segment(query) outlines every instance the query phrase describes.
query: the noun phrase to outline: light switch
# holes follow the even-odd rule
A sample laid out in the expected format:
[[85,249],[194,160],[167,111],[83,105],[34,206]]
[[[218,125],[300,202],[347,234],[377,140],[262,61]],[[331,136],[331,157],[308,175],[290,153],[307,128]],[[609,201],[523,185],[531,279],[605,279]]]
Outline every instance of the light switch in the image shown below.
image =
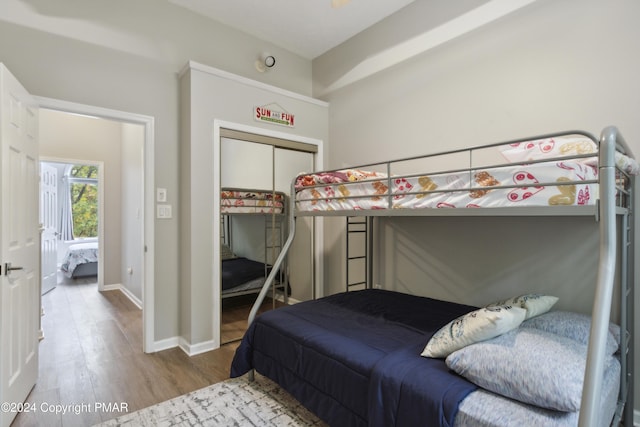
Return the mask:
[[173,206],[164,204],[162,205],[157,205],[157,218],[160,219],[168,219],[172,218],[172,207]]
[[166,202],[167,200],[167,189],[165,188],[157,188],[157,202]]

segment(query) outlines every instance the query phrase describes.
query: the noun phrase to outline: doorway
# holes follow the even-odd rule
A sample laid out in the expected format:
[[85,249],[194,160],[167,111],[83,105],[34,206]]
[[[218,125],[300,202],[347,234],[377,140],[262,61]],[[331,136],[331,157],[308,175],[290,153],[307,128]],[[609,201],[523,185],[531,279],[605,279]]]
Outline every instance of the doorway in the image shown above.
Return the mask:
[[[154,333],[154,291],[153,287],[154,265],[154,166],[154,119],[148,116],[46,98],[37,97],[41,111],[47,111],[88,120],[113,122],[119,126],[120,134],[119,139],[123,142],[119,151],[122,158],[119,172],[112,174],[117,177],[115,185],[111,180],[109,186],[116,185],[120,190],[120,196],[113,198],[105,196],[103,204],[106,210],[122,203],[130,208],[119,211],[118,218],[124,218],[118,226],[119,234],[127,235],[130,243],[123,244],[121,236],[115,250],[105,250],[103,266],[110,265],[118,265],[118,271],[114,272],[116,279],[105,271],[97,277],[104,283],[103,290],[120,289],[132,301],[142,309],[143,327],[143,351],[149,353],[155,351]],[[56,155],[42,151],[41,156],[49,159],[58,157],[75,158],[97,158],[89,155]],[[92,137],[75,146],[86,150],[90,148],[91,141],[101,134],[93,132]],[[105,162],[104,167],[105,175],[103,182],[110,179],[112,166]],[[69,144],[69,140],[54,142],[59,147]],[[109,213],[105,212],[103,222],[108,222]],[[41,134],[41,139],[47,135]],[[113,237],[110,233],[109,240]]]
[[63,159],[56,159],[40,156],[41,185],[40,190],[41,257],[42,296],[51,291],[61,282],[73,283],[80,280],[91,280],[97,282],[97,290],[104,290],[104,251],[99,249],[104,239],[104,196],[104,162],[98,161]]

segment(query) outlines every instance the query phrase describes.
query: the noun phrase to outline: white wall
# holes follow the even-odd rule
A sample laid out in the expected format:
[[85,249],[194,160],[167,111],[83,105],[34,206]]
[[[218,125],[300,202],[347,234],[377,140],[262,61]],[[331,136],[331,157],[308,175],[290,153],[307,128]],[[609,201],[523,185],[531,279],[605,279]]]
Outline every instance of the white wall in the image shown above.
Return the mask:
[[120,272],[122,284],[139,304],[143,299],[142,278],[143,261],[142,257],[143,237],[142,233],[144,213],[143,208],[143,169],[144,127],[140,125],[122,123],[122,139],[121,162],[122,177],[121,184],[122,208],[121,217],[122,221],[121,236],[122,245],[121,252],[121,268]]
[[[638,47],[640,2],[629,0],[606,2],[599,0],[539,0],[526,8],[391,68],[323,97],[331,103],[329,166],[336,167],[511,139],[559,130],[582,129],[598,134],[603,127],[613,124],[618,126],[636,154],[640,157],[640,51]],[[479,263],[496,262],[500,253],[509,255],[508,261],[516,262],[510,254],[541,246],[553,232],[537,235],[535,231],[544,229],[540,221],[512,223],[506,228],[516,235],[515,241],[487,236],[478,220],[464,220],[460,227],[449,228],[450,238],[462,245],[458,251],[440,228],[447,220],[404,219],[384,224],[386,236],[395,233],[397,239],[385,242],[394,245],[405,244],[424,259],[435,241],[446,245],[442,256],[429,262],[429,268],[421,271],[419,265],[410,266],[413,255],[396,260],[413,269],[399,276],[413,287],[436,280],[441,284],[448,281],[468,287],[474,281],[486,281],[488,273],[502,274],[498,267]],[[336,79],[324,67],[334,58],[362,58],[361,52],[367,50],[367,42],[394,36],[391,29],[418,25],[427,2],[416,2],[403,11],[401,21],[387,20],[314,61],[314,81],[321,82],[313,89],[322,92],[327,84]],[[589,265],[591,243],[581,245],[577,236],[573,246],[564,242],[546,244],[552,254],[566,257],[568,248],[576,248],[560,265],[545,254],[523,262],[527,272],[523,279],[531,279],[533,264],[543,269],[541,256],[566,278],[573,274],[572,283],[595,280],[583,267]],[[325,272],[330,282],[341,280],[343,248],[339,222],[327,226],[325,238],[327,259]],[[449,288],[432,291],[476,302],[492,297],[463,292],[455,295]],[[456,269],[459,255],[478,253],[478,258]],[[384,278],[398,277],[392,263],[386,263]],[[536,285],[551,289],[548,272],[544,270],[544,282]],[[507,281],[502,276],[500,288],[492,292],[508,292]],[[571,294],[566,293],[561,304],[570,304]],[[640,409],[640,393],[636,393],[635,407]],[[636,316],[636,330],[640,330],[640,316]],[[511,272],[517,285],[520,276]],[[636,365],[640,364],[637,350]],[[636,372],[636,385],[640,377]]]

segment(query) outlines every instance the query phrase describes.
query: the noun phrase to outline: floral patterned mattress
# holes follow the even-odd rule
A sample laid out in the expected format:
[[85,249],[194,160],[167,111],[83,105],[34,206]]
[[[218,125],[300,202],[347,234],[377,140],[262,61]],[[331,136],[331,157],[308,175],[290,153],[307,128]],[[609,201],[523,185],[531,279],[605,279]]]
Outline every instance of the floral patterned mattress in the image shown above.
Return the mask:
[[[299,211],[313,211],[434,208],[477,208],[526,206],[593,205],[598,197],[597,157],[557,158],[564,156],[596,154],[597,146],[590,139],[580,136],[568,136],[535,141],[531,141],[495,147],[509,163],[524,162],[486,169],[478,168],[460,172],[390,177],[383,173],[356,169],[349,169],[298,176],[296,180],[296,206]],[[618,167],[630,174],[638,174],[638,165],[633,159],[620,155],[616,157]],[[541,163],[525,163],[535,161]]]
[[284,213],[285,194],[281,192],[277,192],[256,190],[221,189],[221,213],[225,214],[244,213],[274,213],[279,214]]

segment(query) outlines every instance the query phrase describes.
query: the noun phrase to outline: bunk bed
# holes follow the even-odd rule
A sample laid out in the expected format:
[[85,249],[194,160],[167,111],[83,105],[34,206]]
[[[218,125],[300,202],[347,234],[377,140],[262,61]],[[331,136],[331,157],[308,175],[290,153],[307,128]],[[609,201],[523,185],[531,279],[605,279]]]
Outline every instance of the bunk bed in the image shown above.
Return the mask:
[[[597,139],[585,132],[566,132],[448,152],[443,156],[465,156],[469,163],[464,169],[448,168],[440,154],[341,170],[299,175],[293,183],[289,215],[290,234],[274,267],[283,261],[294,235],[296,216],[497,215],[593,215],[599,223],[599,261],[591,316],[553,311],[553,295],[522,295],[481,308],[375,289],[337,294],[255,316],[273,278],[270,274],[249,316],[250,326],[238,348],[231,369],[231,377],[255,371],[270,377],[330,425],[528,425],[580,425],[633,424],[633,233],[634,174],[639,172],[630,150],[616,127],[607,127]],[[406,173],[404,164],[428,164],[438,165],[434,172]],[[610,322],[614,293],[619,294],[619,326]],[[526,360],[527,355],[542,347],[545,360]],[[621,288],[614,292],[616,281]]]
[[[264,284],[271,268],[267,259],[267,250],[279,250],[282,244],[274,242],[268,243],[270,239],[281,243],[282,237],[282,222],[285,211],[286,195],[282,192],[263,190],[235,188],[221,188],[221,204],[222,248],[221,255],[222,265],[221,282],[222,298],[227,298],[244,295],[258,293]],[[264,217],[265,223],[264,231],[265,253],[265,261],[258,261],[241,256],[237,256],[231,249],[231,224],[233,216],[259,216]]]

